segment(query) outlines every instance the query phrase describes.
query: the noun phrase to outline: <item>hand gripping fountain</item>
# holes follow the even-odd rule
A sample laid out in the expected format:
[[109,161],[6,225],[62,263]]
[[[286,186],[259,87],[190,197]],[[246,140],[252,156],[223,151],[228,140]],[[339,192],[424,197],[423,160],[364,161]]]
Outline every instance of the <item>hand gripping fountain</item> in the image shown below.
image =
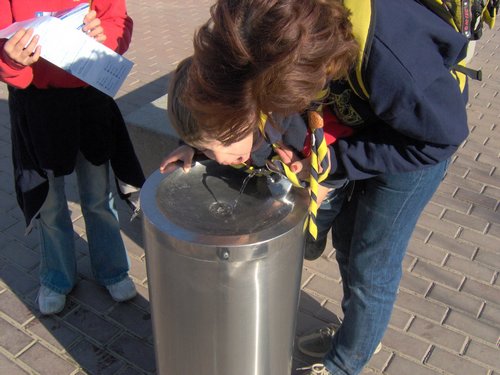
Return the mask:
[[276,174],[252,178],[245,172],[210,161],[196,163],[187,174],[180,168],[170,174],[162,175],[157,171],[149,177],[141,191],[141,200],[149,289],[155,343],[157,375],[290,375],[303,260],[304,227],[309,199],[308,190],[292,187]]

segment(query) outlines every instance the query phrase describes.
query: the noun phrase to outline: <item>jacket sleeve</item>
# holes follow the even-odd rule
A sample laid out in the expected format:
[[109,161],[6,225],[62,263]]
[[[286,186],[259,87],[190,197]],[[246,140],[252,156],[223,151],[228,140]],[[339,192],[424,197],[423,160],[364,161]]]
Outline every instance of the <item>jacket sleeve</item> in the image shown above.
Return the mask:
[[419,141],[403,135],[387,125],[378,129],[370,128],[350,138],[340,139],[331,146],[331,167],[332,173],[329,178],[333,183],[340,179],[359,180],[364,179],[387,173],[391,174],[415,171],[424,167],[434,165],[449,158],[458,148],[459,144],[441,144]]
[[126,8],[125,0],[94,0],[92,3],[92,9],[96,11],[97,17],[101,20],[101,24],[108,39],[103,43],[108,47],[120,54],[125,53],[128,49],[131,42],[133,27],[133,20],[128,16]]
[[436,164],[450,157],[468,135],[467,116],[466,112],[467,88],[461,93],[456,81],[443,61],[438,54],[428,56],[419,63],[407,64],[384,46],[375,40],[367,73],[370,95],[369,105],[378,119],[374,124],[368,125],[351,137],[340,139],[331,147],[332,169],[331,180],[347,177],[354,180],[367,178],[385,173],[399,173],[413,171],[427,166]]
[[[18,65],[5,55],[4,46],[7,40],[5,39],[0,39],[0,80],[8,84],[21,88],[27,87],[32,82],[33,76],[33,71],[31,67],[24,67]],[[13,23],[11,8],[9,0],[0,0],[0,30],[8,26]]]

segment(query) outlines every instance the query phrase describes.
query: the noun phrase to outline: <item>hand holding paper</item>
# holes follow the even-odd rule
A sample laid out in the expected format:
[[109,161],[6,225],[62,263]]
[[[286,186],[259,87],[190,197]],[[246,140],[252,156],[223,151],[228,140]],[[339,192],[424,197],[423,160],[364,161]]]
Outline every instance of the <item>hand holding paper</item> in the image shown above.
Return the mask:
[[96,11],[92,10],[85,16],[83,25],[82,30],[89,36],[93,38],[98,42],[103,43],[106,39],[105,31],[101,25],[101,22],[99,18],[96,18]]
[[24,66],[28,66],[38,61],[41,53],[41,48],[38,44],[39,39],[39,35],[33,35],[34,31],[31,27],[30,29],[20,29],[5,43],[4,50],[7,57],[14,63]]
[[[114,96],[123,83],[132,67],[133,63],[102,44],[106,37],[99,20],[95,15],[95,10],[88,13],[88,4],[82,4],[70,10],[15,23],[0,31],[0,38],[7,38],[10,50],[5,52],[14,62],[24,66],[32,64],[41,57],[108,95]],[[22,31],[33,28],[33,32]],[[82,33],[82,20],[85,25]]]

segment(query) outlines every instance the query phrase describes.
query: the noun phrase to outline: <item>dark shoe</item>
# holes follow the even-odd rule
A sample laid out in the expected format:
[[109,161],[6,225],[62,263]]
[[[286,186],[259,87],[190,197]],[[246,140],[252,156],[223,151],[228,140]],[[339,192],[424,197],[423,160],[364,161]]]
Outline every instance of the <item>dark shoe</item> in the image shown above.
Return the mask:
[[306,236],[305,250],[304,257],[307,260],[314,260],[320,257],[323,253],[326,247],[327,240],[326,236],[320,239],[314,240],[310,234],[308,233]]
[[[336,324],[335,325],[331,324],[333,325],[323,327],[316,330],[310,333],[300,337],[297,342],[298,350],[302,353],[310,357],[317,358],[324,358],[326,354],[330,351],[332,343],[332,339],[336,329],[340,326]],[[375,350],[373,354],[379,353],[382,348],[381,342],[379,343]]]
[[310,357],[317,358],[323,358],[330,349],[332,344],[332,338],[335,332],[335,328],[331,326],[326,326],[304,335],[298,338],[297,345],[299,351],[304,354]]

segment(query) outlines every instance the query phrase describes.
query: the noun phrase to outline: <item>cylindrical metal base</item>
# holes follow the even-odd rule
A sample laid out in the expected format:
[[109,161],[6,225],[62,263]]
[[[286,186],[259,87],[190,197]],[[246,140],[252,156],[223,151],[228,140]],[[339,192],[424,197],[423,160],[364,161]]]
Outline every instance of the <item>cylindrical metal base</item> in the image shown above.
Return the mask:
[[289,375],[291,370],[293,343],[300,287],[304,238],[303,225],[307,210],[308,193],[301,189],[292,189],[285,200],[276,201],[262,181],[250,181],[232,214],[217,216],[211,208],[214,202],[232,204],[237,197],[245,175],[228,167],[218,167],[210,162],[196,165],[188,174],[178,171],[166,176],[155,173],[149,178],[141,192],[149,289],[157,359],[157,374],[162,375],[193,374],[210,375]]

